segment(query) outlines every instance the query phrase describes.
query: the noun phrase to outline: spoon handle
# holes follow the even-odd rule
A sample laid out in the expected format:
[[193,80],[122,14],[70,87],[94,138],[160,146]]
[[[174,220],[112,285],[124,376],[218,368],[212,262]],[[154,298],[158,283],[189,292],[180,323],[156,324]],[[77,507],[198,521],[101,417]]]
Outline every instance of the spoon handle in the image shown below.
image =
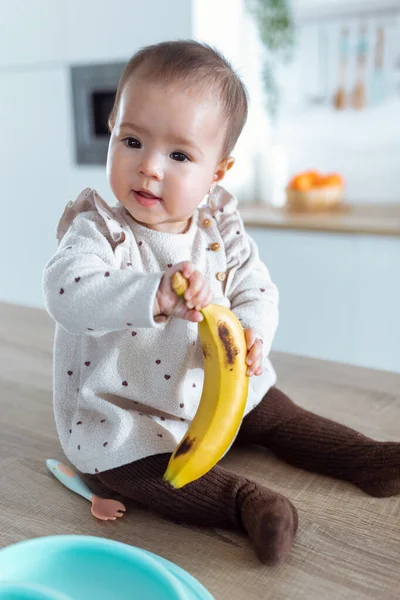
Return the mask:
[[53,459],[47,459],[46,464],[49,470],[61,483],[72,491],[80,495],[90,501],[94,494],[93,493],[82,479],[73,471],[68,467]]

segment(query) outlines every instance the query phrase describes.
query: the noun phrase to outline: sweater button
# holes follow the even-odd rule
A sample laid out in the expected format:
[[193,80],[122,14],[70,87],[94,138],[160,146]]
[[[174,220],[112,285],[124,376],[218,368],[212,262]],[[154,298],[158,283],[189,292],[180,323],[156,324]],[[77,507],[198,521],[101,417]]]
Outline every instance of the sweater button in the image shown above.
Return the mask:
[[205,229],[206,228],[210,227],[211,223],[211,219],[207,218],[206,218],[202,221],[202,225]]
[[212,243],[210,247],[212,251],[219,251],[220,249],[220,244],[217,242],[213,242],[215,243]]
[[226,277],[226,273],[224,272],[218,272],[216,275],[217,280],[222,282],[225,281]]

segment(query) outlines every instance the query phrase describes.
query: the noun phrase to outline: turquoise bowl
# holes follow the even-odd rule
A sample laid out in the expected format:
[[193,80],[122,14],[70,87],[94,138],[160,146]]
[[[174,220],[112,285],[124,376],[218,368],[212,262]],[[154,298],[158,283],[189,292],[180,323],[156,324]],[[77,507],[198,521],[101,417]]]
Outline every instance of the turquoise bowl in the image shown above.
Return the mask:
[[0,581],[0,599],[3,600],[71,600],[67,596],[44,587],[36,585],[1,583]]
[[111,540],[97,537],[71,535],[43,537],[21,542],[0,550],[0,600],[189,600],[213,600],[213,598],[201,584],[182,569],[165,559],[142,549]]

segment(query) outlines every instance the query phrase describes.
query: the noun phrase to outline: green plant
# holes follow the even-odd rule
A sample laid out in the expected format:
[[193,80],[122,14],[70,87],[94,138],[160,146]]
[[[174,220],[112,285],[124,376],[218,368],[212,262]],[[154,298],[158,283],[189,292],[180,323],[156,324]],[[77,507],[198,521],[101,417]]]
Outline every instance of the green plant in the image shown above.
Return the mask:
[[290,0],[247,0],[248,9],[255,19],[258,26],[261,41],[263,45],[264,49],[262,72],[262,76],[266,98],[266,107],[272,119],[276,119],[280,101],[280,93],[275,72],[278,63],[283,63],[287,62],[291,59],[294,46],[295,36],[295,29],[290,6]]

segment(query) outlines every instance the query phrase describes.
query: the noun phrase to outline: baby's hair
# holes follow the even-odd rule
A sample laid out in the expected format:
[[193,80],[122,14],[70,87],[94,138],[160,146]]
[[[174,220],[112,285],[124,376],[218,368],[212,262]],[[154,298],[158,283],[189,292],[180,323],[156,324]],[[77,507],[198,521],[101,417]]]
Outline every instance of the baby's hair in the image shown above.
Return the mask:
[[127,82],[134,72],[141,68],[142,76],[158,82],[173,83],[181,83],[198,86],[202,89],[214,89],[222,103],[227,120],[227,129],[223,152],[224,157],[228,156],[233,150],[247,119],[248,105],[246,88],[230,64],[223,55],[209,45],[192,40],[164,42],[142,48],[131,58],[124,69],[120,79],[113,108],[109,118],[109,127],[111,132],[114,126],[122,92]]

